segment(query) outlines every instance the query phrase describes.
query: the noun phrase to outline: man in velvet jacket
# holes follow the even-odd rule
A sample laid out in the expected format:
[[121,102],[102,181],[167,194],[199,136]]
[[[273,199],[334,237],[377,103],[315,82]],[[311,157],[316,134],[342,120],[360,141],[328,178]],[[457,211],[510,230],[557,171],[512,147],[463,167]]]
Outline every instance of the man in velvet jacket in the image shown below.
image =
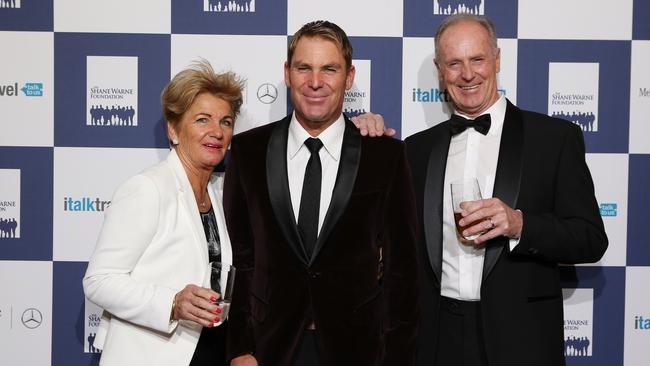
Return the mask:
[[[420,241],[420,291],[422,316],[418,338],[418,365],[560,366],[565,364],[563,353],[563,302],[557,263],[595,262],[603,256],[608,243],[594,194],[593,182],[584,158],[585,149],[581,128],[566,121],[519,109],[498,94],[496,77],[500,66],[500,57],[493,25],[486,17],[465,14],[449,16],[441,24],[436,35],[436,64],[441,85],[449,94],[456,114],[451,119],[405,139],[413,177],[418,213],[418,224],[423,234]],[[451,204],[449,182],[477,176],[485,199],[463,203],[462,225],[466,236],[488,230],[471,242],[462,242],[456,232]]]
[[[415,202],[404,142],[385,138],[363,138],[342,112],[344,93],[353,83],[352,48],[343,30],[331,22],[317,21],[304,25],[292,38],[285,67],[285,81],[290,90],[294,112],[281,120],[237,135],[234,139],[224,187],[224,206],[233,249],[234,265],[237,269],[233,302],[229,317],[229,352],[233,365],[410,365],[414,363],[416,326],[418,317]],[[323,186],[316,200],[317,235],[311,240],[301,221],[315,212],[311,209],[304,210],[303,203],[314,185]],[[323,169],[317,183],[303,184],[316,158]],[[316,137],[322,147],[314,153],[307,144]]]

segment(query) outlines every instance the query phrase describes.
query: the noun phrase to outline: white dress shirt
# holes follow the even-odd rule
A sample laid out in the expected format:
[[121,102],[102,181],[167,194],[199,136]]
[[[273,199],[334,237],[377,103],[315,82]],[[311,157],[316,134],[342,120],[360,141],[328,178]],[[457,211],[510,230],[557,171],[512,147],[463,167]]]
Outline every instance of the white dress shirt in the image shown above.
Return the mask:
[[[453,214],[450,189],[450,182],[473,178],[477,178],[483,198],[492,198],[501,138],[507,104],[504,96],[483,113],[491,115],[491,126],[487,135],[483,135],[471,128],[451,138],[445,172],[443,202],[443,242],[441,292],[443,296],[464,300],[480,300],[480,292],[485,251],[484,247],[478,249],[470,244],[465,244],[460,241],[457,235]],[[518,242],[511,239],[511,249]],[[467,118],[459,113],[455,113]]]
[[[318,226],[318,233],[321,229],[330,203],[338,171],[345,127],[345,122],[342,113],[335,122],[317,136],[324,145],[319,152],[322,169],[321,193]],[[311,155],[304,142],[307,138],[312,137],[300,124],[293,113],[289,128],[287,146],[287,173],[294,217],[298,221],[303,182],[306,166]]]

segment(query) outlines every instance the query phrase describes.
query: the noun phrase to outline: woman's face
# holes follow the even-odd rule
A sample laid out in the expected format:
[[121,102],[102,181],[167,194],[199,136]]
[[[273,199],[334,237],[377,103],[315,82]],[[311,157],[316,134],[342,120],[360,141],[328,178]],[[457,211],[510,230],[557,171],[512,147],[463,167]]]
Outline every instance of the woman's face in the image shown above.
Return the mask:
[[212,171],[214,167],[222,161],[232,138],[235,119],[230,106],[228,102],[209,93],[201,93],[196,98],[194,102],[182,116],[180,121],[175,127],[168,123],[168,132],[171,139],[179,141],[175,148],[180,160],[186,165],[190,165],[186,168]]

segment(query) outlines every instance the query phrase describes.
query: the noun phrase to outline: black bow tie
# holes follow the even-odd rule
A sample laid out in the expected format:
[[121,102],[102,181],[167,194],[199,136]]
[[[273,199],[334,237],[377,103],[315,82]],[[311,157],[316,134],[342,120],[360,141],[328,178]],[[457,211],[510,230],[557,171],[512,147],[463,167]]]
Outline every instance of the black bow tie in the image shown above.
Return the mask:
[[478,132],[486,136],[490,128],[491,123],[491,119],[490,114],[486,114],[478,116],[473,120],[462,117],[456,114],[452,114],[450,121],[450,128],[452,135],[456,135],[461,133],[468,128],[474,128]]

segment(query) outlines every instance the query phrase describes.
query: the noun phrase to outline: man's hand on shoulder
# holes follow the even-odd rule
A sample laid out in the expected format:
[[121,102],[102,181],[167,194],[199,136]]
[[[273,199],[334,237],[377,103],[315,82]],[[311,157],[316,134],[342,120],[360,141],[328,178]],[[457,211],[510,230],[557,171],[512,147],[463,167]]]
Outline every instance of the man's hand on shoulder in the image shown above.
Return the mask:
[[391,137],[396,134],[396,130],[392,128],[386,128],[383,117],[379,114],[368,112],[351,118],[352,121],[356,126],[359,130],[362,136],[378,137],[384,135]]

